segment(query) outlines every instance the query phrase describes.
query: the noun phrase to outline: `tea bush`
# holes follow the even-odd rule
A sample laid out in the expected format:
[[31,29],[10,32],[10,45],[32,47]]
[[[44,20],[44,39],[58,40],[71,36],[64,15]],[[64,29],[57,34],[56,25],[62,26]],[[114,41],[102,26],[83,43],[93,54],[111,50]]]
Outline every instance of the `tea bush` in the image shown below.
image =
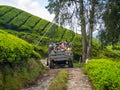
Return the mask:
[[22,13],[11,21],[9,24],[10,25],[15,28],[19,28],[20,25],[24,24],[24,23],[30,16],[30,14],[25,12]]
[[38,22],[40,18],[35,16],[31,16],[26,22],[25,24],[20,27],[20,28],[26,30],[24,29],[32,30],[33,29],[35,24],[37,23],[35,22]]
[[85,67],[86,72],[89,77],[91,80],[95,89],[96,90],[119,90],[120,88],[120,62],[115,62],[110,60],[104,59],[98,59],[94,60],[90,60]]
[[7,32],[0,30],[0,52],[1,50],[0,55],[0,63],[8,62],[12,63],[10,62],[19,62],[21,60],[26,60],[31,57],[33,56],[37,58],[41,57],[39,56],[41,55],[36,54],[33,49],[33,46],[32,45],[28,43],[23,40],[16,37],[7,33]]
[[10,10],[13,9],[12,7],[8,6],[9,7],[4,6],[0,6],[0,16],[4,15],[6,13]]
[[5,24],[7,23],[18,14],[22,11],[21,10],[13,9],[12,10],[4,15],[0,18],[0,23]]

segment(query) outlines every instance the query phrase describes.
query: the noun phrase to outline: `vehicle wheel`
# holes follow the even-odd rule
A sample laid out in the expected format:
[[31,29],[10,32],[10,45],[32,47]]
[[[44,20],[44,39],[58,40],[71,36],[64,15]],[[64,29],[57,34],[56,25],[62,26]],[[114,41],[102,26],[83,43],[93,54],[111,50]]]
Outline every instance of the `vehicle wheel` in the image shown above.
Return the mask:
[[49,64],[49,59],[47,57],[47,67]]
[[54,69],[54,65],[53,61],[50,61],[50,69]]
[[73,68],[73,64],[72,60],[69,60],[68,63],[69,68]]

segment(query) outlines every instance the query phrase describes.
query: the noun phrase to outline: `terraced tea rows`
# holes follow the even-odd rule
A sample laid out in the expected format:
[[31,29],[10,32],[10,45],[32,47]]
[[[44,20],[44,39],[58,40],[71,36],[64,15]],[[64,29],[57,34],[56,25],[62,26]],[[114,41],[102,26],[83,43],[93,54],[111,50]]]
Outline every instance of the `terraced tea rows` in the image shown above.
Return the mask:
[[[0,6],[0,25],[4,27],[8,27],[6,28],[11,29],[18,31],[31,32],[35,32],[40,34],[38,35],[43,35],[46,31],[47,30],[49,29],[52,23],[46,20],[40,18],[36,16],[31,15],[31,14],[20,10],[13,7],[7,6]],[[48,32],[47,36],[49,37],[51,34],[52,33],[52,36],[57,37],[58,40],[57,41],[61,40],[63,38],[65,40],[71,41],[72,37],[73,39],[73,35],[74,33],[73,32],[69,30],[65,30],[65,29],[56,25],[54,25],[55,27],[54,29],[52,26],[51,31]],[[64,32],[67,31],[66,33]],[[51,32],[52,30],[53,32]],[[64,37],[63,35],[64,33]]]
[[[16,8],[8,6],[0,6],[0,27],[4,28],[6,31],[6,28],[8,32],[17,36],[35,45],[39,43],[38,42],[42,36],[47,30],[47,33],[41,41],[39,45],[36,50],[39,52],[45,53],[46,56],[47,54],[47,48],[49,43],[52,42],[58,42],[64,40],[68,40],[66,41],[72,42],[73,46],[73,48],[75,55],[79,55],[82,53],[80,52],[82,47],[81,46],[81,36],[77,34],[76,34],[72,31],[65,28],[59,26],[53,23],[38,17],[26,12]],[[79,40],[79,44],[78,42]]]

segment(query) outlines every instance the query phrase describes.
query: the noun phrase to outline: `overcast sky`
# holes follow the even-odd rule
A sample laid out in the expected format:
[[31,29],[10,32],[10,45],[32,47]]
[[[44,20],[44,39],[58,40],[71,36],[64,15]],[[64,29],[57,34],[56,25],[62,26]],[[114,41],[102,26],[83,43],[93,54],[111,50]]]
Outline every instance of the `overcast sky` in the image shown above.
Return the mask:
[[7,5],[16,7],[28,12],[33,14],[34,15],[38,16],[47,20],[52,21],[54,17],[53,13],[52,15],[46,10],[48,9],[44,9],[46,8],[44,7],[48,5],[48,1],[47,3],[48,0],[0,0],[0,5]]

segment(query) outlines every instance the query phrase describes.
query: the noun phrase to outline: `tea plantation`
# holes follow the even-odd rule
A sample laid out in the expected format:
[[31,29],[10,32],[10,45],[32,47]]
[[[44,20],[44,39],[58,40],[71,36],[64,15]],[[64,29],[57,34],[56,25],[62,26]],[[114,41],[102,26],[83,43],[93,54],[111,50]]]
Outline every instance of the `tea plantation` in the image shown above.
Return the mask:
[[35,51],[33,45],[32,45],[21,39],[6,32],[2,30],[0,30],[0,90],[18,90],[22,87],[28,83],[32,82],[34,79],[35,78],[44,71],[44,67],[42,65],[39,60],[41,56],[40,55],[40,54]]
[[[78,33],[77,35],[72,31],[62,27],[58,26],[57,25],[36,16],[31,15],[31,14],[16,8],[8,6],[0,6],[0,27],[4,30],[5,30],[10,33],[19,37],[34,45],[37,45],[38,43],[38,42],[42,36],[47,30],[47,33],[41,41],[39,45],[37,46],[35,50],[41,53],[43,58],[47,56],[47,48],[49,43],[52,42],[58,42],[64,40],[66,40],[73,43],[74,48],[73,48],[75,55],[73,56],[78,56],[78,59],[80,54],[81,56],[81,53],[78,53],[78,50],[82,51],[81,50],[81,44],[79,44],[75,43],[76,39],[73,39],[77,37],[80,42],[81,42],[81,37]],[[76,50],[76,46],[78,47]]]
[[[48,55],[48,47],[49,43],[54,42],[58,42],[64,40],[68,40],[66,41],[72,42],[73,47],[74,57],[75,60],[79,60],[79,58],[82,54],[82,49],[81,38],[82,38],[80,34],[77,34],[72,31],[57,25],[57,24],[48,21],[44,19],[40,18],[22,10],[9,6],[0,6],[0,90],[19,90],[20,88],[33,81],[35,77],[36,77],[42,73],[45,69],[39,61],[42,58],[46,58]],[[112,61],[117,59],[118,62],[120,58],[120,53],[119,51],[115,51],[113,52],[109,47],[105,50],[100,50],[99,47],[98,42],[97,44],[94,40],[92,44],[93,48],[92,50],[93,58],[107,58],[103,60],[101,60],[95,59],[88,62],[85,67],[85,70],[91,81],[96,90],[120,90],[120,63]],[[38,43],[40,39],[45,33],[47,33],[46,34],[40,42],[41,43]],[[105,60],[107,59],[111,58],[110,59],[112,60]]]

